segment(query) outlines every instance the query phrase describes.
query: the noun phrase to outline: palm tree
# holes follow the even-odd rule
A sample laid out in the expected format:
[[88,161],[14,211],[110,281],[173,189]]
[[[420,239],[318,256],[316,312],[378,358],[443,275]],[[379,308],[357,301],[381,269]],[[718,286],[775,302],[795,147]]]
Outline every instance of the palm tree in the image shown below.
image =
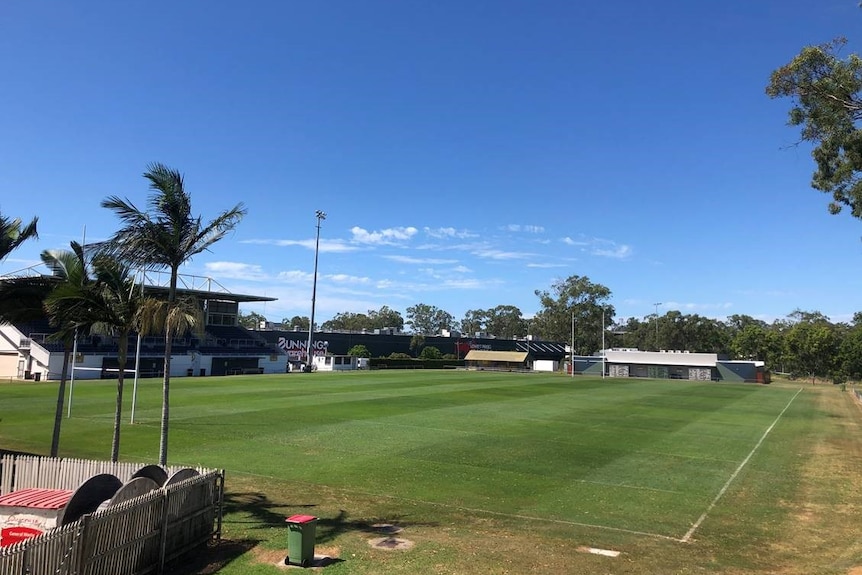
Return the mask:
[[140,314],[145,305],[145,299],[140,290],[136,289],[134,276],[130,267],[106,255],[97,255],[93,261],[93,270],[95,282],[91,289],[80,295],[91,302],[92,323],[91,332],[117,336],[118,348],[118,374],[115,413],[111,452],[111,461],[116,462],[119,458],[121,422],[124,380],[130,334],[135,328],[144,333],[140,328]]
[[[128,200],[114,195],[102,201],[102,206],[111,210],[119,217],[123,225],[107,243],[107,247],[119,259],[147,269],[168,269],[170,273],[170,282],[168,294],[168,315],[171,315],[177,299],[177,282],[180,266],[221,239],[238,224],[246,212],[241,203],[219,215],[204,226],[200,217],[192,216],[190,195],[185,191],[182,173],[156,162],[149,166],[143,175],[150,183],[150,189],[154,191],[148,199],[149,211],[142,211]],[[165,330],[165,350],[159,461],[162,466],[167,464],[171,351],[174,329],[169,323]]]
[[87,289],[91,281],[88,275],[83,249],[79,243],[72,241],[71,245],[72,251],[47,250],[42,252],[41,257],[45,265],[52,270],[55,284],[44,300],[44,308],[50,322],[57,330],[50,338],[63,343],[63,364],[57,400],[51,450],[51,456],[56,457],[58,453],[65,389],[68,374],[69,360],[74,340],[79,330],[87,329],[90,323],[91,311],[90,304],[80,296],[82,291]]
[[28,239],[38,237],[37,230],[37,224],[38,218],[34,218],[31,222],[22,227],[22,220],[19,218],[12,219],[4,217],[0,213],[0,261],[4,260],[8,255]]

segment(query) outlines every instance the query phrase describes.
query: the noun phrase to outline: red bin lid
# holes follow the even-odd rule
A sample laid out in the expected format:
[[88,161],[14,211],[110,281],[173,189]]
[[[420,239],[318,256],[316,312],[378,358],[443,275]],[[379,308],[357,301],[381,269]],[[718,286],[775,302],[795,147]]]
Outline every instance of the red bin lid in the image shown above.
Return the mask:
[[317,520],[316,516],[298,514],[286,518],[285,522],[296,523],[306,523]]

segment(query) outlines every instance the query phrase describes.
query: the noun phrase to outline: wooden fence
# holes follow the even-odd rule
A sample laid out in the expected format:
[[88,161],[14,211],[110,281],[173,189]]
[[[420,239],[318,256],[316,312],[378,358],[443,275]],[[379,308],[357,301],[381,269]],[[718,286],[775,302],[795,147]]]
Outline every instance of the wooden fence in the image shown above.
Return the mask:
[[[163,572],[166,564],[220,536],[224,478],[223,471],[198,469],[199,475],[148,493],[114,507],[86,515],[79,520],[49,531],[40,536],[0,549],[0,575],[95,575],[114,574],[133,575]],[[95,474],[112,473],[124,482],[143,466],[134,464],[114,464],[106,462],[3,456],[0,471],[0,494],[30,487],[73,489]],[[57,483],[50,483],[44,477],[37,477],[36,470],[42,470],[46,476],[55,478]],[[69,476],[83,478],[76,483],[61,473],[64,468]],[[179,468],[170,468],[169,473]]]

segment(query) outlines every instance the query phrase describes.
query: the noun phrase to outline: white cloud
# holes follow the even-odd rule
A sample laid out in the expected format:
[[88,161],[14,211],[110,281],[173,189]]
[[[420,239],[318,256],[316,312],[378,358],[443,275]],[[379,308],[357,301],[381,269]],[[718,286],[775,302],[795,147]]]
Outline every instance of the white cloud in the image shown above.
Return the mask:
[[276,277],[279,280],[288,283],[304,283],[312,281],[312,274],[301,270],[292,270],[288,271],[279,272]]
[[492,285],[497,285],[501,283],[499,280],[483,280],[472,278],[466,278],[464,279],[448,279],[443,282],[442,287],[456,289],[481,289],[486,288]]
[[566,244],[572,246],[584,246],[589,245],[588,242],[582,241],[577,241],[569,237],[564,237],[561,241]]
[[545,232],[545,228],[541,226],[531,225],[510,224],[506,226],[505,225],[504,230],[512,232],[521,232],[537,234]]
[[457,262],[457,260],[447,259],[423,258],[417,258],[408,256],[396,255],[388,255],[383,257],[390,260],[401,263],[410,264],[437,265],[453,264]]
[[559,263],[560,264],[550,263],[528,263],[526,267],[535,268],[541,268],[539,269],[548,268],[554,268],[567,267],[567,264]]
[[534,254],[523,252],[504,251],[495,249],[481,249],[471,252],[478,257],[496,260],[501,260],[522,259],[534,257]]
[[594,255],[619,259],[625,259],[632,255],[632,248],[629,246],[624,244],[620,245],[613,244],[609,247],[595,247],[592,252]]
[[439,239],[452,238],[465,238],[476,237],[476,234],[474,234],[465,230],[457,230],[451,227],[439,228],[433,229],[425,226],[424,232],[431,237]]
[[633,254],[633,250],[630,245],[622,244],[618,244],[614,241],[601,238],[583,238],[575,239],[567,236],[560,239],[566,245],[579,247],[595,256],[606,257],[618,259],[625,259],[629,257]]
[[[281,247],[288,246],[299,246],[310,250],[314,250],[317,244],[315,239],[298,240],[256,239],[242,240],[240,243],[262,245],[272,245]],[[342,240],[324,239],[320,239],[318,249],[322,253],[339,253],[355,251],[360,248],[351,245]]]
[[414,227],[405,227],[391,228],[378,231],[370,232],[360,227],[356,226],[350,229],[353,236],[353,241],[361,244],[384,245],[390,245],[406,241],[413,237],[419,231]]
[[260,265],[249,264],[238,262],[216,261],[218,262],[209,262],[205,264],[205,268],[209,274],[215,275],[221,277],[233,279],[255,280],[259,281],[269,279],[268,274],[264,273]]
[[730,309],[733,307],[733,303],[729,302],[709,303],[683,302],[668,301],[661,304],[658,307],[660,316],[664,314],[663,310],[671,310],[691,312],[704,311],[718,311]]
[[368,284],[372,281],[367,277],[352,276],[347,274],[329,274],[323,277],[327,280],[338,283],[349,284]]

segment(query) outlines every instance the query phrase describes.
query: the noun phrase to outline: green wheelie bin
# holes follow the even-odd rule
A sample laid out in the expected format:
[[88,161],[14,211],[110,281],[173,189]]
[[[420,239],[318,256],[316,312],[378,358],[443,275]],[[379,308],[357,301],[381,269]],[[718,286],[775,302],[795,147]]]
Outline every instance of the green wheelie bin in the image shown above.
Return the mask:
[[299,565],[303,567],[310,567],[314,559],[315,536],[317,517],[299,514],[291,516],[285,519],[288,525],[288,555],[284,561],[286,565]]

